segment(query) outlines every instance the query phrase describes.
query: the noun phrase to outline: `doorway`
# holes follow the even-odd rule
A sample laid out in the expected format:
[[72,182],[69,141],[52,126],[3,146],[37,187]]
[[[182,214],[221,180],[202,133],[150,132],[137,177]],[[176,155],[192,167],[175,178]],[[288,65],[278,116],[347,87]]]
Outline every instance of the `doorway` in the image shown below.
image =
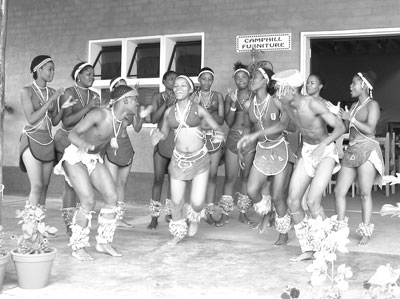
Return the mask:
[[374,88],[374,98],[379,102],[381,109],[381,117],[376,130],[377,135],[384,135],[387,130],[388,122],[400,122],[400,100],[399,102],[400,93],[398,87],[400,83],[400,28],[390,29],[362,30],[324,32],[306,32],[301,34],[301,71],[305,78],[312,72],[320,72],[325,78],[327,83],[320,95],[336,104],[339,100],[342,106],[350,106],[354,100],[350,98],[349,86],[354,75],[358,72],[373,71],[377,77]]

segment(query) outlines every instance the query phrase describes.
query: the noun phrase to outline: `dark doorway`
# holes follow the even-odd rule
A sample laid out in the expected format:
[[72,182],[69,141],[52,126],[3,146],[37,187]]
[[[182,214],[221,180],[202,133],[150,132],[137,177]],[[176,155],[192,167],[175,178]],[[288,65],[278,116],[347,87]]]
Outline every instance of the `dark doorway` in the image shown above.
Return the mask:
[[373,70],[377,74],[377,79],[374,88],[374,98],[379,102],[381,109],[381,119],[378,125],[377,131],[377,135],[383,135],[387,130],[387,123],[393,121],[400,121],[400,36],[385,36],[383,37],[338,38],[314,39],[310,39],[311,49],[311,63],[310,68],[311,72],[320,72],[325,78],[327,83],[320,95],[336,104],[339,100],[343,107],[346,105],[350,106],[354,99],[351,99],[349,89],[353,76],[358,72]]

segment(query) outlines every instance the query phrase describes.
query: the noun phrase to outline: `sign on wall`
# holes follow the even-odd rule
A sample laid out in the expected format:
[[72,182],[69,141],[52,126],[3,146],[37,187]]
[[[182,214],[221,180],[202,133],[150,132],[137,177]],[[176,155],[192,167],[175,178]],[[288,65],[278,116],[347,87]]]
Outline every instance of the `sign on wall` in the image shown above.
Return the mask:
[[291,50],[291,33],[278,33],[274,34],[247,35],[236,36],[236,50],[238,53],[243,52],[251,52],[254,48],[254,50],[265,51],[274,51]]

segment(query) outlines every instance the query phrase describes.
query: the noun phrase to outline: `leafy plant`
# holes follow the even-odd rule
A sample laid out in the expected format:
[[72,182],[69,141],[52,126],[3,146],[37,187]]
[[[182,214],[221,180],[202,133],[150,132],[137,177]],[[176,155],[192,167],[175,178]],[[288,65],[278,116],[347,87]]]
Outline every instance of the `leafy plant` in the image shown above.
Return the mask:
[[379,266],[373,276],[369,280],[364,283],[364,287],[366,290],[365,294],[367,298],[374,299],[393,299],[400,298],[400,269],[394,269],[388,264]]
[[10,238],[17,240],[18,247],[17,250],[18,253],[27,254],[39,254],[48,252],[52,251],[48,247],[48,239],[49,234],[54,234],[58,231],[55,227],[46,226],[44,222],[45,214],[43,210],[39,206],[31,204],[27,200],[24,210],[16,210],[16,218],[19,218],[18,224],[22,224],[22,234],[19,236],[14,235]]
[[320,248],[314,255],[315,259],[311,265],[307,266],[306,270],[311,273],[311,283],[314,291],[317,291],[316,298],[331,299],[340,299],[343,291],[347,290],[349,286],[347,279],[351,278],[353,274],[350,267],[348,267],[344,264],[339,265],[335,270],[335,263],[337,258],[336,251],[344,253],[348,253],[346,246],[349,242],[348,238],[349,230],[347,226],[338,227],[339,224],[334,215],[331,219],[327,217],[324,221],[319,215],[316,219],[311,219],[310,223],[313,228],[318,231],[320,235],[314,240],[318,240],[318,244],[314,244],[314,248]]

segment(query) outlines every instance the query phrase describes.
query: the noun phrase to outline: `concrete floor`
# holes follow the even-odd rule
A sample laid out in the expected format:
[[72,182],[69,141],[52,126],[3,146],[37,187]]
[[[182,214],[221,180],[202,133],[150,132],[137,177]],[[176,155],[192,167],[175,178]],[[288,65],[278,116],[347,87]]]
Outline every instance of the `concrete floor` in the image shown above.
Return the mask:
[[[221,228],[212,227],[202,221],[198,233],[195,237],[186,239],[179,245],[172,247],[164,246],[170,238],[166,222],[162,219],[157,230],[151,231],[145,229],[149,221],[147,202],[151,181],[145,178],[136,178],[135,183],[136,196],[142,195],[142,199],[133,198],[133,201],[128,201],[126,219],[136,226],[131,229],[118,229],[115,236],[115,246],[125,255],[119,259],[97,253],[93,247],[89,248],[96,260],[91,262],[81,262],[71,257],[67,239],[60,213],[61,202],[59,198],[51,197],[48,202],[46,223],[59,229],[58,237],[50,239],[50,245],[58,249],[58,254],[53,266],[50,284],[45,288],[37,290],[25,290],[18,287],[15,269],[12,261],[8,264],[1,298],[164,298],[234,298],[243,296],[245,298],[279,298],[288,284],[297,287],[301,293],[300,298],[306,299],[313,298],[313,291],[309,284],[310,275],[304,268],[312,262],[308,261],[296,263],[288,261],[300,253],[300,249],[292,229],[289,245],[283,248],[272,247],[278,233],[273,229],[269,229],[262,235],[237,221],[237,210],[233,213],[231,223]],[[379,265],[389,263],[395,268],[400,268],[400,218],[381,217],[377,212],[383,204],[399,202],[398,196],[385,197],[384,192],[378,190],[374,195],[374,213],[375,233],[369,245],[365,247],[358,247],[355,231],[361,218],[359,211],[359,199],[348,199],[351,232],[350,237],[351,243],[348,247],[351,253],[338,255],[338,264],[345,263],[353,268],[354,276],[350,280],[350,289],[342,298],[366,298],[363,294],[363,282],[371,277]],[[7,236],[18,232],[17,219],[14,218],[15,210],[24,206],[25,198],[20,196],[5,195],[3,202],[3,224]],[[327,195],[322,202],[329,216],[333,214],[333,195]],[[90,243],[94,244],[94,235],[97,224],[97,218],[95,215]],[[6,244],[9,249],[15,248],[14,241],[6,239]]]

